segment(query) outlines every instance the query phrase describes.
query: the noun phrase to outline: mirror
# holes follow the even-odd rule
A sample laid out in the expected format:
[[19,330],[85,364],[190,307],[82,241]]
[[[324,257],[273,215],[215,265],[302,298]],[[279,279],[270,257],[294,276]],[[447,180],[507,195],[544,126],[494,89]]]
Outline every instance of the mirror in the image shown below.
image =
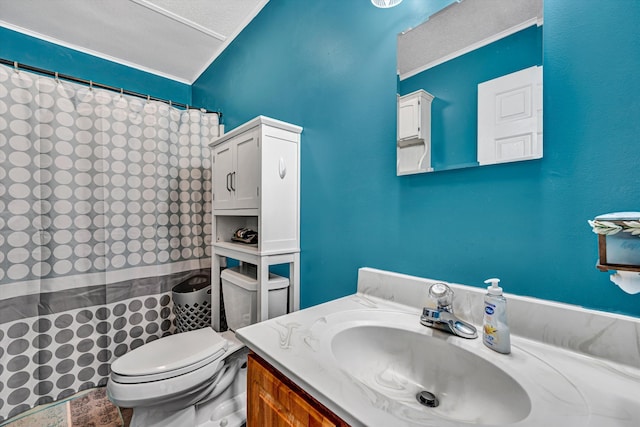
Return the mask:
[[[542,158],[542,38],[543,0],[453,0],[450,5],[430,17],[423,23],[398,35],[398,47],[397,56],[399,105],[406,95],[424,91],[433,96],[430,113],[430,144],[424,145],[421,161],[426,158],[431,164],[422,164],[411,173],[438,171]],[[420,151],[416,144],[403,142],[398,137],[398,175],[405,174],[400,172],[400,162],[405,160],[409,150]]]

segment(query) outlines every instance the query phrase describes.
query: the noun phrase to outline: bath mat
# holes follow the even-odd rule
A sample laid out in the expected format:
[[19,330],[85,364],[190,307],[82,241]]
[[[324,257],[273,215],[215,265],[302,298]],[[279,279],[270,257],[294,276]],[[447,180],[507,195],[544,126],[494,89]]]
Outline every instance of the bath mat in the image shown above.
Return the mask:
[[124,423],[119,408],[112,404],[106,396],[106,387],[81,392],[65,400],[32,409],[13,421],[3,425],[4,427],[123,427]]

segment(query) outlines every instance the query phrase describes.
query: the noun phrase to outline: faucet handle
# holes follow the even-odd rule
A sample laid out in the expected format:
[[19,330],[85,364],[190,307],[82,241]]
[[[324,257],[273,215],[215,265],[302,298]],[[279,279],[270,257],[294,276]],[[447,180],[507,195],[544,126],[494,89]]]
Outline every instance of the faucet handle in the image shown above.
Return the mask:
[[429,308],[424,306],[422,314],[420,317],[420,321],[422,325],[427,326],[433,326],[433,323],[439,321],[441,312],[438,310]]
[[454,293],[448,285],[444,283],[440,282],[436,282],[431,285],[429,289],[429,296],[435,303],[436,308],[439,310],[444,310],[449,312],[453,312],[452,306]]

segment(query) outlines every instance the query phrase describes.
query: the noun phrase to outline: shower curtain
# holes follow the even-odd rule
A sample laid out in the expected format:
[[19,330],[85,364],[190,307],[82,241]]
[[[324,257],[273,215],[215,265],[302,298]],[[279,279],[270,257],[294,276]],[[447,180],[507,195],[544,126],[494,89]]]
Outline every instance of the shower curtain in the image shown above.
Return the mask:
[[85,86],[0,66],[0,422],[42,403],[61,399],[84,389],[106,384],[112,360],[132,349],[175,331],[170,288],[199,273],[209,273],[211,250],[211,163],[208,142],[218,135],[218,116],[194,110],[179,110],[167,104]]

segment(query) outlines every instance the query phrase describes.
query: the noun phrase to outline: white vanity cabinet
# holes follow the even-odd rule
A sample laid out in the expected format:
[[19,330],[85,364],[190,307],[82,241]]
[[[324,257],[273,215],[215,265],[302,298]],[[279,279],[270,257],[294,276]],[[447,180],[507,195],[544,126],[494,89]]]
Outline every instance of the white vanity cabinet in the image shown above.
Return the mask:
[[397,175],[402,175],[429,172],[433,170],[431,166],[431,104],[434,96],[423,90],[419,90],[398,98],[397,109]]
[[[212,186],[213,224],[212,308],[213,312],[212,321],[214,329],[219,330],[220,265],[224,265],[223,259],[228,257],[257,266],[257,321],[266,320],[268,316],[268,293],[266,283],[269,276],[269,266],[276,264],[289,264],[289,288],[288,311],[299,310],[299,244],[300,140],[301,127],[263,116],[259,116],[229,132],[211,143],[213,160]],[[254,245],[232,241],[233,233],[240,227],[246,227],[258,232],[258,241]]]

